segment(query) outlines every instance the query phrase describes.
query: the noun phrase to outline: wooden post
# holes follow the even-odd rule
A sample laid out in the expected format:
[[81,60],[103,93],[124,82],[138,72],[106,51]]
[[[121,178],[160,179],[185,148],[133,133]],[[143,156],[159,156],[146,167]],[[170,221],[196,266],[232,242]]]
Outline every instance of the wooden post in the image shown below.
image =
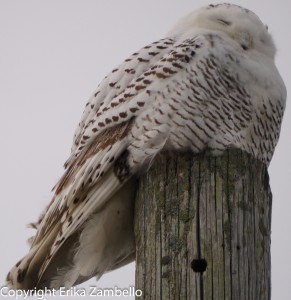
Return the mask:
[[266,300],[270,299],[270,252],[271,194],[266,166],[241,150],[227,150],[221,157],[215,157],[207,152],[194,157],[190,154],[165,155],[156,159],[149,172],[141,177],[137,195],[135,211],[136,263],[136,289],[143,290],[143,296],[138,299],[227,300]]

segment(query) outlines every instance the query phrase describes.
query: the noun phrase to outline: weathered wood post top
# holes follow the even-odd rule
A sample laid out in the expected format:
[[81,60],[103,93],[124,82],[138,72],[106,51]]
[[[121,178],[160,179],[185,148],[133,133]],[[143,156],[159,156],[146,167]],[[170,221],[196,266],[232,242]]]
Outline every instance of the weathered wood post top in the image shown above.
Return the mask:
[[225,299],[266,300],[270,299],[270,250],[271,194],[266,166],[240,150],[228,150],[221,156],[215,157],[207,152],[194,157],[190,154],[165,155],[158,158],[149,171],[140,180],[135,209],[135,233],[137,249],[136,260],[136,288],[143,290],[143,299],[163,299],[220,300]]

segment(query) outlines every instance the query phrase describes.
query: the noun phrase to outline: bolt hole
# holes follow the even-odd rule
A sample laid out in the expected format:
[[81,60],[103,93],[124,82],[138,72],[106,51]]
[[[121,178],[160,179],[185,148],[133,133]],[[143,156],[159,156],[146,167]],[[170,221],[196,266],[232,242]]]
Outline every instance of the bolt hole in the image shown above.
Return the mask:
[[201,273],[201,274],[206,270],[207,266],[207,261],[204,259],[193,259],[191,263],[191,267],[194,272],[197,273]]

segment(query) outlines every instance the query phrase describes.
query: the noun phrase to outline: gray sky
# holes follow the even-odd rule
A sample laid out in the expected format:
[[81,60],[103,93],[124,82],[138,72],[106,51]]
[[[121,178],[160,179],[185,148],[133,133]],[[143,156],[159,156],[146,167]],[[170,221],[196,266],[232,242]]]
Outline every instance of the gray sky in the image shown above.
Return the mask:
[[[180,17],[210,2],[194,0],[149,0],[145,1],[127,0],[118,1],[106,0],[61,0],[32,1],[0,0],[0,124],[2,140],[0,160],[1,168],[0,235],[2,239],[0,261],[0,286],[4,284],[6,273],[29,250],[25,240],[34,233],[29,229],[24,228],[26,224],[36,220],[39,214],[51,198],[50,191],[62,173],[62,167],[70,152],[73,134],[87,100],[102,78],[129,55],[148,43],[161,38]],[[290,186],[291,144],[290,140],[291,122],[291,111],[287,104],[280,140],[269,169],[273,199],[272,234],[272,299],[290,300],[291,260],[291,240],[289,232],[291,225],[291,191]],[[291,58],[290,54],[291,2],[284,0],[268,1],[258,0],[232,1],[253,10],[269,27],[278,48],[277,65],[288,89],[291,85],[290,76]],[[126,267],[103,276],[98,283],[98,287],[127,287],[134,284],[134,263]],[[96,285],[95,279],[81,286]]]

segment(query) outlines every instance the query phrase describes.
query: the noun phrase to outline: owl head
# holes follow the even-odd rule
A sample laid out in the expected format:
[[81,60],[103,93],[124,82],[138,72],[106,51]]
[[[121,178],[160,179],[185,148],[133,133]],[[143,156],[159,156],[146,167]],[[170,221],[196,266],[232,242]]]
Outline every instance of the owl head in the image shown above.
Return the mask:
[[196,33],[207,32],[207,31],[224,33],[240,46],[243,51],[257,51],[273,59],[276,53],[276,49],[272,38],[268,31],[267,26],[263,24],[256,14],[249,10],[237,5],[223,3],[225,4],[208,5],[183,17],[172,29],[168,34],[176,37],[183,36],[183,38],[190,36]]

